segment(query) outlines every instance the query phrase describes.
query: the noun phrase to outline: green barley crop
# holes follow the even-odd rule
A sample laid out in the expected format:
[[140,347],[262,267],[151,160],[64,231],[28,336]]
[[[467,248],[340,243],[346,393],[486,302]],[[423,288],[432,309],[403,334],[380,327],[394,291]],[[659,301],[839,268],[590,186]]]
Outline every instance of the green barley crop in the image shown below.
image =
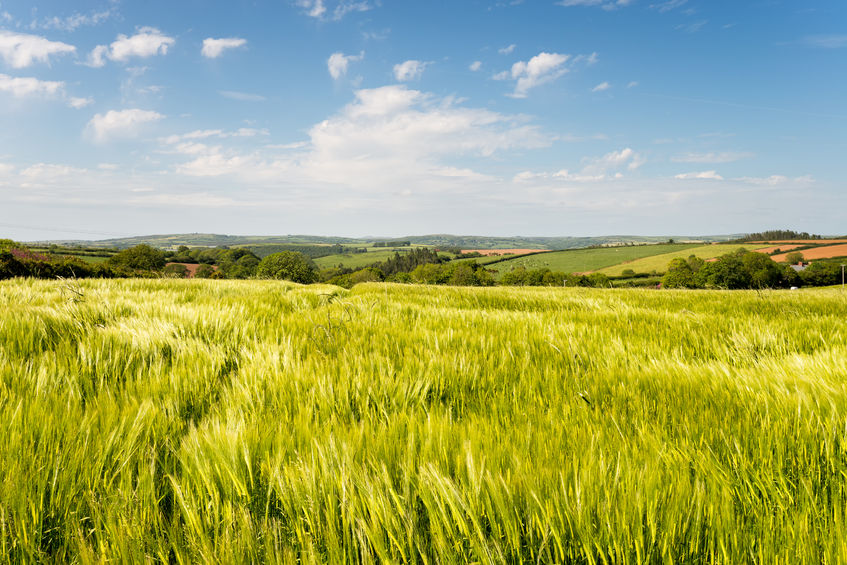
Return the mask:
[[73,293],[66,282],[15,280],[0,283],[0,561],[19,562],[539,563],[847,563],[847,300],[839,291],[751,292],[433,287],[361,284],[349,292],[332,287],[249,281],[82,281]]

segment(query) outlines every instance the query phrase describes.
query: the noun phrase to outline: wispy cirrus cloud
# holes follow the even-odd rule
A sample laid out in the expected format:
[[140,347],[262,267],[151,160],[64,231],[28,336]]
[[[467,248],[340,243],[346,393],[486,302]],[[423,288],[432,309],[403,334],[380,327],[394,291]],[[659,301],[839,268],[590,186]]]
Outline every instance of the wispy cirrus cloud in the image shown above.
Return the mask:
[[226,90],[224,91],[220,91],[218,92],[222,97],[230,99],[239,101],[252,102],[258,102],[265,101],[267,97],[260,95],[251,93],[247,93],[238,91],[230,91]]
[[627,6],[633,3],[635,0],[561,0],[555,4],[567,7],[584,6],[594,6],[602,8],[603,10],[610,11]]
[[365,12],[373,9],[373,5],[369,1],[359,0],[344,0],[337,3],[333,9],[328,9],[325,0],[295,0],[295,5],[301,9],[306,16],[322,20],[340,21],[347,15],[354,12]]
[[694,163],[713,164],[728,163],[755,157],[755,154],[750,152],[709,152],[707,153],[688,153],[672,157],[670,161],[681,163]]
[[808,47],[828,49],[835,49],[847,47],[847,34],[832,34],[828,35],[818,35],[806,36],[799,41],[800,44]]
[[96,26],[107,21],[114,16],[116,12],[114,8],[98,11],[93,11],[85,14],[77,12],[71,15],[63,17],[54,16],[33,23],[30,27],[48,30],[54,29],[71,32],[76,30],[81,27]]

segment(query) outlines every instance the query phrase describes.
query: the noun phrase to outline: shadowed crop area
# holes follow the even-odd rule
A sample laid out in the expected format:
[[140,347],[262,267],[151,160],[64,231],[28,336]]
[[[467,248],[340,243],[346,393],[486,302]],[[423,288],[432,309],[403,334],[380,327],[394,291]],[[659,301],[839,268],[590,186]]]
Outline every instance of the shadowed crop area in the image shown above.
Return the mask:
[[351,290],[260,281],[87,280],[76,283],[17,279],[0,283],[0,559],[13,562],[72,562],[487,563],[834,563],[847,561],[847,299],[838,289],[790,292],[605,290],[574,288],[454,288],[377,284],[360,285]]

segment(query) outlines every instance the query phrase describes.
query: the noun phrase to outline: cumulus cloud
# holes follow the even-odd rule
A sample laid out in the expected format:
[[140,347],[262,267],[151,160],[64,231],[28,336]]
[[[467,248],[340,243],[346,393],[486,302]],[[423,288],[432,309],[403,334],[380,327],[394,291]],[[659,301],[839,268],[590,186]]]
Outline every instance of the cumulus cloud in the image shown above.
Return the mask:
[[68,97],[65,90],[65,83],[61,81],[45,81],[32,77],[14,77],[0,73],[0,91],[21,99],[41,98],[50,99],[64,99],[69,107],[78,109],[88,105],[94,101],[90,98],[74,97]]
[[28,34],[5,31],[0,31],[0,55],[7,64],[14,68],[25,68],[36,62],[49,63],[51,56],[73,53],[77,51],[75,47],[61,42],[51,41],[43,37]]
[[644,164],[645,159],[631,148],[626,148],[619,151],[610,152],[600,157],[589,157],[582,159],[582,168],[578,171],[573,172],[567,169],[562,169],[554,173],[524,171],[517,174],[512,180],[523,183],[543,179],[583,183],[587,183],[611,180],[617,180],[625,178],[622,170],[634,171]]
[[218,58],[225,50],[245,46],[247,42],[244,38],[206,38],[203,42],[201,53],[204,57],[211,58]]
[[506,55],[510,54],[515,51],[516,45],[517,44],[511,44],[507,46],[499,49],[498,48],[498,53],[502,55]]
[[475,61],[470,65],[469,66],[469,70],[476,72],[482,69],[482,62],[480,61]]
[[0,74],[0,92],[6,92],[18,98],[26,98],[32,96],[56,96],[62,94],[64,90],[64,82],[54,81],[45,81],[30,77],[12,77],[4,74]]
[[334,53],[328,58],[327,63],[328,70],[333,79],[338,80],[347,73],[349,63],[363,60],[364,56],[364,50],[358,55],[344,55],[343,53],[339,52]]
[[[301,185],[343,187],[369,193],[396,190],[396,186],[405,186],[416,191],[457,190],[466,183],[490,182],[491,178],[466,168],[459,168],[448,162],[460,155],[489,156],[501,151],[550,146],[551,140],[523,117],[506,115],[485,109],[465,107],[453,98],[441,98],[399,85],[356,91],[354,100],[338,113],[315,125],[309,131],[309,143],[272,147],[284,153],[271,156],[258,151],[241,152],[219,146],[181,147],[186,152],[197,151],[190,160],[177,166],[177,173],[192,176],[212,176],[235,175],[244,180],[277,183],[284,181]],[[173,139],[181,143],[194,143],[184,139]],[[196,134],[213,138],[218,134]]]
[[396,80],[403,82],[419,79],[429,63],[413,60],[408,60],[402,63],[394,65],[393,69]]
[[90,121],[87,127],[95,141],[104,142],[110,139],[136,137],[144,125],[161,120],[166,116],[153,111],[134,109],[119,110],[111,110],[104,114],[96,114]]
[[[568,72],[565,63],[572,57],[562,54],[541,52],[526,62],[520,61],[513,64],[510,74],[511,78],[516,80],[515,88],[511,96],[518,98],[524,98],[528,96],[528,91],[537,86],[553,81]],[[510,77],[504,72],[493,77],[501,80]]]
[[611,88],[611,84],[605,81],[601,83],[592,88],[592,92],[600,92],[605,91]]
[[675,175],[674,179],[685,180],[724,180],[723,177],[713,170],[697,172],[692,172]]
[[108,46],[102,45],[96,46],[88,56],[88,65],[94,67],[103,67],[107,59],[117,62],[125,62],[132,58],[146,58],[157,55],[164,55],[175,42],[175,39],[161,33],[158,29],[151,27],[141,27],[134,36],[127,36],[123,34],[118,35],[117,39]]
[[85,107],[93,103],[95,101],[89,97],[72,97],[68,99],[68,106],[75,109],[80,109]]

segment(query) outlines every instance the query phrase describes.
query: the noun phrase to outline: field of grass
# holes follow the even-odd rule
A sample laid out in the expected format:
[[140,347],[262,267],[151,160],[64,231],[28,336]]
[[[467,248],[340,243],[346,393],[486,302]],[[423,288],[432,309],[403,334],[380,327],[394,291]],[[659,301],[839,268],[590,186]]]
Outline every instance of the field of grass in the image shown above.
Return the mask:
[[763,247],[758,244],[711,244],[699,246],[693,246],[687,249],[659,254],[631,261],[627,263],[619,264],[600,269],[601,272],[611,276],[620,274],[627,269],[631,269],[637,273],[650,273],[654,271],[658,273],[664,273],[671,260],[678,257],[687,258],[692,255],[705,259],[717,257],[724,254],[731,253],[743,248],[751,251]]
[[553,271],[572,272],[588,272],[635,259],[698,247],[698,244],[659,244],[655,245],[613,247],[570,250],[520,257],[491,265],[491,269],[497,271],[500,275],[520,266],[530,269],[536,269],[547,268]]
[[0,559],[12,562],[44,562],[517,563],[835,563],[847,561],[847,300],[841,291],[753,292],[434,287],[363,284],[348,292],[334,287],[252,281],[85,280],[72,292],[62,281],[0,281]]
[[405,253],[409,251],[412,247],[384,248],[378,248],[368,247],[367,253],[337,254],[313,259],[317,266],[322,269],[342,265],[349,268],[357,269],[390,259],[395,256],[395,252]]

